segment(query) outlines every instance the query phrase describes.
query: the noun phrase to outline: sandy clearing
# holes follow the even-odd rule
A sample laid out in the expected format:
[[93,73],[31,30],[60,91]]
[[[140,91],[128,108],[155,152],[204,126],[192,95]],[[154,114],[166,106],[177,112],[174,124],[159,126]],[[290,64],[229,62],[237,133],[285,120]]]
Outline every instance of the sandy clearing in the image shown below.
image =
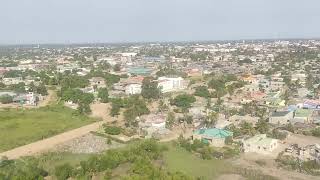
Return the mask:
[[92,131],[94,131],[98,130],[100,126],[104,123],[106,123],[104,121],[100,121],[72,130],[52,137],[22,146],[16,148],[2,153],[0,153],[0,157],[6,156],[7,158],[12,159],[16,159],[25,156],[29,156],[34,155],[45,152],[53,148],[57,145],[71,140],[82,136]]

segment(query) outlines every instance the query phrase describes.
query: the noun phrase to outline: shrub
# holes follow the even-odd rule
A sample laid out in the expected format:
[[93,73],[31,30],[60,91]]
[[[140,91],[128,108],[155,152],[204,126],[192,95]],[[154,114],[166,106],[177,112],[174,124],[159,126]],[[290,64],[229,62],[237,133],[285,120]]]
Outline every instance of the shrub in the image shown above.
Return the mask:
[[112,141],[109,137],[107,140],[107,144],[111,145],[112,143]]
[[9,95],[2,95],[4,96],[0,96],[0,102],[4,104],[8,104],[13,102],[13,97]]
[[313,136],[320,137],[320,127],[313,129],[311,132]]
[[112,135],[119,135],[121,133],[122,129],[120,127],[112,126],[104,126],[105,133]]
[[200,152],[202,160],[203,159],[209,160],[212,159],[212,155],[213,151],[212,148],[211,148],[207,146],[207,147],[202,148]]
[[66,163],[67,164],[60,165],[55,167],[55,176],[56,176],[58,180],[65,180],[69,178],[70,177],[71,177],[73,169],[71,165]]

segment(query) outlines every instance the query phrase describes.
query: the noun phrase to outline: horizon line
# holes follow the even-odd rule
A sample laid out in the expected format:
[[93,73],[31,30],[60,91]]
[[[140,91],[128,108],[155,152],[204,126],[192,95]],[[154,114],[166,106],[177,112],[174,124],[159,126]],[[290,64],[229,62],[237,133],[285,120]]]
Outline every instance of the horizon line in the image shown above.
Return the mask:
[[210,40],[176,40],[164,41],[160,40],[150,41],[123,41],[103,42],[68,42],[70,43],[64,42],[55,42],[49,43],[51,42],[45,43],[5,43],[1,44],[0,42],[0,47],[11,46],[29,46],[40,45],[38,46],[45,45],[62,45],[66,46],[79,45],[94,45],[103,44],[107,45],[107,44],[111,45],[124,44],[142,44],[161,43],[159,44],[168,43],[204,43],[215,42],[213,43],[222,42],[227,42],[248,41],[261,41],[266,40],[264,41],[288,40],[290,41],[295,40],[320,40],[320,37],[316,37],[310,38],[312,37],[301,38],[294,37],[290,38],[252,38],[234,39],[230,39]]

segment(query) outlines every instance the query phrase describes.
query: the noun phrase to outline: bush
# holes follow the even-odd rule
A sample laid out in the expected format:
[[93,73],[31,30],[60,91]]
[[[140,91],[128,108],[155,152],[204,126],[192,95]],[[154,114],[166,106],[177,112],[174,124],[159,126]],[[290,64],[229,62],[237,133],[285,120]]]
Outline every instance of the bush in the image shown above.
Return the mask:
[[225,160],[226,159],[231,158],[239,155],[240,153],[240,151],[238,147],[231,148],[227,147],[224,147],[225,151],[223,152]]
[[320,137],[320,127],[313,129],[311,132],[313,136]]
[[208,160],[212,159],[212,155],[213,151],[212,148],[208,147],[203,147],[205,148],[202,148],[200,152],[202,160],[203,159]]
[[271,137],[277,139],[284,140],[287,136],[288,135],[284,132],[280,132],[279,130],[275,129],[272,131]]
[[104,126],[105,133],[112,135],[119,135],[122,131],[123,130],[119,127],[113,126]]
[[9,95],[2,95],[4,96],[0,96],[0,102],[4,104],[8,104],[13,102],[13,97]]
[[196,101],[196,99],[193,95],[183,94],[181,95],[179,95],[175,97],[175,98],[170,101],[171,105],[175,105],[175,106],[183,108],[188,108],[192,106],[190,105]]
[[208,91],[208,87],[206,86],[199,86],[195,88],[195,92],[194,95],[197,96],[207,98],[211,97],[210,96],[210,92]]
[[58,166],[55,167],[55,176],[56,176],[58,180],[65,180],[69,178],[70,177],[71,177],[73,169],[71,165],[66,163],[67,164],[65,164]]

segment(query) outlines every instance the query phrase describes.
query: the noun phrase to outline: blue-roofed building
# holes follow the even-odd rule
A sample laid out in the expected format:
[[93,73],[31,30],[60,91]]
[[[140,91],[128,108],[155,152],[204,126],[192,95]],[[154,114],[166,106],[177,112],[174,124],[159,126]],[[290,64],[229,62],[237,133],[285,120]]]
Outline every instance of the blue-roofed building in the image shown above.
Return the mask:
[[212,128],[208,129],[200,129],[193,132],[192,140],[198,139],[202,141],[203,142],[207,143],[212,146],[221,147],[225,145],[225,140],[227,137],[231,137],[233,136],[233,132],[222,129],[214,128]]
[[134,67],[132,68],[131,68],[127,71],[132,75],[136,75],[147,76],[151,74],[152,73],[152,69],[147,68],[143,67]]

